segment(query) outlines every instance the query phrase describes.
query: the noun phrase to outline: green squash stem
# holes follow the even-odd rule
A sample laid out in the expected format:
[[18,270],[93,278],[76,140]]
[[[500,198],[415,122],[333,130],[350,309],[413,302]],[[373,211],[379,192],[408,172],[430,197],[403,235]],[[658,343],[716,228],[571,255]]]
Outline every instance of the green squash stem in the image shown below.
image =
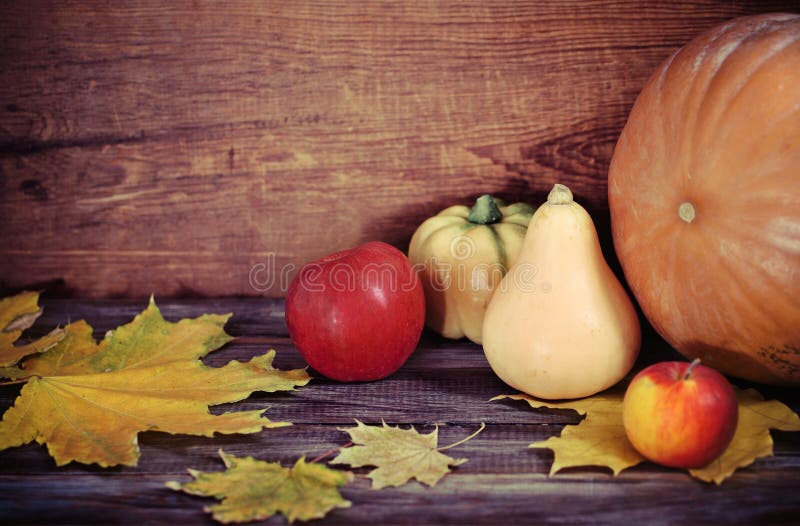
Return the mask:
[[472,223],[484,225],[491,224],[501,221],[503,218],[503,214],[499,209],[493,197],[489,193],[481,196],[476,200],[475,204],[471,209],[468,216],[468,220]]

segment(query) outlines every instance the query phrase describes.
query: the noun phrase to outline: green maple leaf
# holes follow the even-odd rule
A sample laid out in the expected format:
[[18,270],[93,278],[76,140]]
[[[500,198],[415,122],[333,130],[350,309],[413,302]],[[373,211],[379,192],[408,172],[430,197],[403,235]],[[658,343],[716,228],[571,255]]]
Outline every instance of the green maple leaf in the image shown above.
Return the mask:
[[222,472],[203,472],[188,470],[195,480],[182,484],[176,481],[166,482],[167,487],[194,495],[213,497],[222,502],[205,508],[216,520],[224,523],[243,522],[266,519],[278,513],[283,514],[290,523],[296,520],[305,521],[325,516],[331,509],[348,507],[352,504],[343,498],[337,489],[354,479],[351,473],[331,469],[323,465],[308,463],[301,457],[292,468],[283,467],[279,464],[257,460],[251,457],[242,458],[226,454],[220,450],[220,455],[227,469]]

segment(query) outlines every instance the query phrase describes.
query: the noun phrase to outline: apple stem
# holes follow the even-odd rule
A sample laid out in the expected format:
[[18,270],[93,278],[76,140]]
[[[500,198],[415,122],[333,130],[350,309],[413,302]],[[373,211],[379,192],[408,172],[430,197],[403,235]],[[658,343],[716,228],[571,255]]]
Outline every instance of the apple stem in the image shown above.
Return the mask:
[[480,428],[476,431],[467,437],[454,443],[444,447],[438,448],[437,447],[437,451],[443,451],[455,447],[464,443],[470,440],[476,436],[485,429],[486,426],[485,423],[481,423]]
[[699,358],[695,358],[690,364],[685,371],[683,379],[688,380],[695,367],[701,363],[701,361]]

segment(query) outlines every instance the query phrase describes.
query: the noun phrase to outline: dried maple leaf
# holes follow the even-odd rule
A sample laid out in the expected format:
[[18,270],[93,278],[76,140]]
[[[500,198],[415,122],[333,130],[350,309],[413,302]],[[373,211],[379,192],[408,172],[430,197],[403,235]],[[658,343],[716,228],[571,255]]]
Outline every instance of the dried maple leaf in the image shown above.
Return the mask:
[[152,299],[150,305],[130,323],[108,333],[99,345],[93,340],[91,327],[82,321],[67,325],[63,339],[48,352],[28,357],[19,370],[28,379],[13,407],[6,411],[0,423],[0,450],[35,441],[45,445],[59,466],[74,461],[110,466],[119,464],[136,465],[139,455],[137,433],[149,430],[207,436],[219,433],[254,433],[265,427],[289,425],[270,421],[261,416],[262,411],[229,412],[219,415],[211,415],[207,406],[245,399],[254,391],[289,390],[310,380],[305,370],[280,371],[271,367],[274,350],[244,363],[233,361],[220,368],[206,366],[198,359],[231,340],[222,328],[230,315],[206,315],[173,323],[165,321]]
[[720,484],[738,468],[748,466],[758,458],[773,455],[773,442],[768,429],[776,429],[786,431],[800,431],[800,417],[789,408],[777,400],[765,401],[762,395],[753,389],[740,390],[736,389],[737,398],[739,403],[739,417],[737,429],[730,445],[720,457],[703,468],[690,470],[691,475],[705,481]]
[[174,481],[166,482],[167,487],[194,495],[214,497],[222,502],[205,508],[216,520],[224,523],[243,522],[266,519],[277,513],[283,514],[290,523],[296,520],[305,521],[325,516],[333,508],[348,508],[352,503],[342,498],[338,489],[354,478],[351,473],[331,469],[325,466],[306,462],[304,458],[299,459],[292,468],[286,468],[277,463],[266,462],[247,457],[236,457],[220,451],[220,455],[226,467],[226,471],[213,473],[188,470],[195,479],[185,484]]
[[39,294],[35,292],[24,292],[17,295],[0,300],[0,377],[14,377],[12,368],[10,374],[5,374],[5,368],[15,365],[19,360],[29,355],[43,352],[55,346],[64,336],[64,330],[56,329],[47,335],[26,345],[17,346],[13,345],[20,337],[23,331],[31,326],[42,313],[42,309],[38,305]]
[[450,466],[459,466],[469,459],[455,459],[440,452],[456,446],[472,438],[484,429],[484,425],[475,433],[465,439],[446,447],[438,448],[438,427],[432,432],[424,436],[413,428],[405,429],[389,426],[384,421],[382,427],[366,425],[356,419],[356,427],[339,430],[349,433],[354,446],[343,449],[338,456],[331,461],[332,464],[348,464],[353,467],[378,466],[366,476],[372,479],[374,489],[379,489],[389,486],[400,486],[413,478],[432,487],[449,471]]
[[503,395],[491,399],[509,398],[515,400],[525,400],[532,408],[541,408],[572,409],[587,417],[576,426],[566,426],[559,437],[551,437],[544,441],[533,443],[528,447],[547,448],[554,450],[554,460],[550,472],[551,476],[563,469],[569,467],[593,465],[609,467],[613,471],[614,475],[645,460],[631,445],[624,430],[621,411],[624,392],[612,391],[586,398],[562,402],[553,402],[534,398],[527,395]]
[[[620,471],[646,460],[634,448],[627,438],[622,421],[622,405],[624,391],[617,389],[587,398],[562,402],[541,400],[525,395],[501,395],[491,400],[507,398],[526,401],[533,409],[542,407],[575,410],[587,417],[576,425],[566,426],[559,437],[551,437],[544,441],[532,443],[529,447],[550,449],[554,451],[554,460],[550,472],[551,476],[564,468],[591,465],[609,467],[616,476]],[[785,405],[775,400],[765,401],[761,395],[753,389],[743,390],[735,388],[739,404],[739,420],[736,432],[730,445],[719,458],[703,468],[688,470],[691,475],[702,480],[719,484],[734,473],[739,468],[750,464],[758,458],[773,455],[773,443],[768,429],[791,431],[800,431],[800,418]]]

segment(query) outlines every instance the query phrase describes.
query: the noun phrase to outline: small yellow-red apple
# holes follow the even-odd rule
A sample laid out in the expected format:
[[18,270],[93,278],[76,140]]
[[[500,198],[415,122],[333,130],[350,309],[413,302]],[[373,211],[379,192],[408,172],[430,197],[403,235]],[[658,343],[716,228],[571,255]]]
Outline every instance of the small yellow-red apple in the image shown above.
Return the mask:
[[732,387],[723,375],[711,368],[700,364],[699,359],[692,362],[663,362],[652,365],[639,372],[631,382],[625,394],[623,406],[623,420],[627,436],[637,451],[649,460],[665,466],[683,468],[698,468],[706,465],[721,455],[731,442],[738,423],[738,403]]

